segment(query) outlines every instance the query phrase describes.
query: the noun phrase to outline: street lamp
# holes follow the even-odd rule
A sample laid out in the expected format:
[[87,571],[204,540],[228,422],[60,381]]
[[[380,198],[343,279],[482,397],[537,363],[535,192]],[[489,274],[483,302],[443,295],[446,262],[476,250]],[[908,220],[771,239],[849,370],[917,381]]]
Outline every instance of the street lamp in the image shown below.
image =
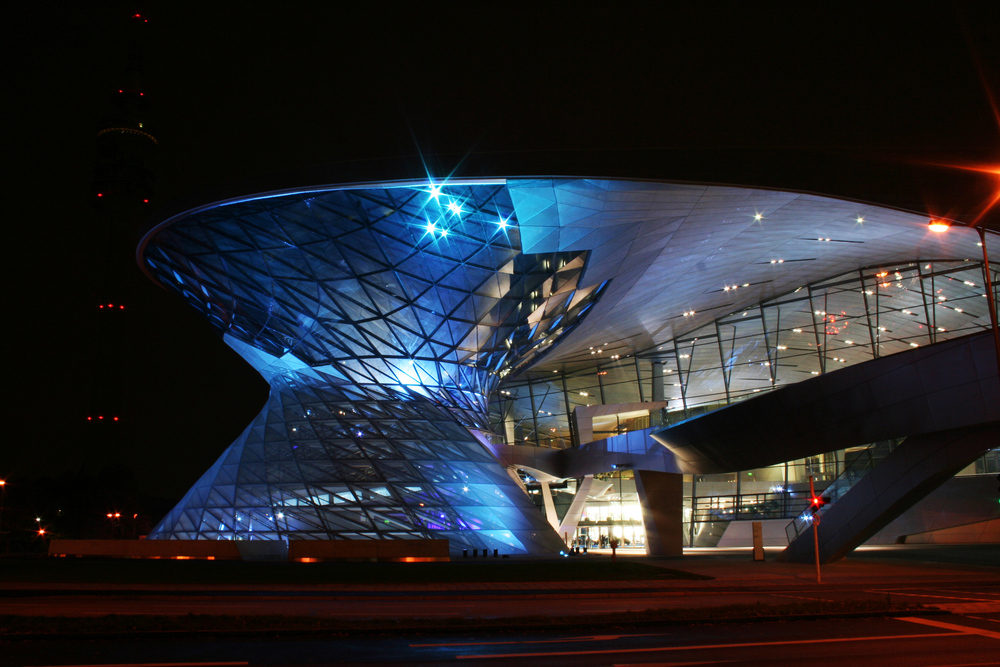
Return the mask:
[[[1000,326],[998,326],[998,320],[988,256],[985,232],[985,226],[981,224],[977,225],[962,224],[962,226],[974,228],[978,233],[983,253],[983,268],[987,302],[996,350],[996,359],[998,370],[998,377],[1000,377]],[[941,219],[931,219],[928,224],[928,228],[934,233],[943,233],[951,227],[951,222]]]

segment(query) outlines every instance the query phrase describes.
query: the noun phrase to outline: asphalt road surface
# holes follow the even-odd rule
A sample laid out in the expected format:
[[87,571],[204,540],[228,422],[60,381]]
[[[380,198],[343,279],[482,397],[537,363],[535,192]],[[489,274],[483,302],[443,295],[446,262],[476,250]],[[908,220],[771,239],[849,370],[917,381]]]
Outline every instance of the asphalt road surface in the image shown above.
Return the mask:
[[871,599],[918,603],[956,613],[1000,611],[1000,584],[965,580],[940,583],[884,584],[858,588],[793,584],[784,586],[750,587],[709,587],[678,590],[641,591],[614,589],[590,589],[585,593],[538,589],[475,591],[428,591],[409,593],[400,591],[345,594],[326,591],[212,590],[184,591],[105,591],[96,595],[84,590],[51,591],[24,593],[5,591],[0,613],[32,616],[185,615],[190,613],[212,615],[274,615],[362,619],[387,618],[446,618],[453,617],[504,618],[530,616],[578,616],[655,609],[711,607],[738,604],[763,605]]
[[138,641],[44,641],[8,642],[0,646],[2,664],[31,666],[108,665],[123,666],[294,665],[336,664],[345,665],[427,665],[464,664],[472,666],[544,665],[548,667],[583,667],[613,665],[765,665],[786,664],[867,665],[921,667],[954,667],[969,665],[1000,665],[1000,613],[970,615],[753,623],[647,628],[640,632],[615,632],[613,628],[602,634],[558,633],[497,633],[458,636],[428,635],[352,638],[201,640],[162,639]]

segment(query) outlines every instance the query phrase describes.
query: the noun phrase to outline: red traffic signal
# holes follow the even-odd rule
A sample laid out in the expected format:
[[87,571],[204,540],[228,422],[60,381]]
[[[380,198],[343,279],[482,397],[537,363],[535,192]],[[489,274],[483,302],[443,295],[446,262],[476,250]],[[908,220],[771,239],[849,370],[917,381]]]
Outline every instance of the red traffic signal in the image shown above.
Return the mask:
[[830,498],[825,496],[812,496],[809,507],[810,512],[814,515],[818,513],[823,507],[831,503]]

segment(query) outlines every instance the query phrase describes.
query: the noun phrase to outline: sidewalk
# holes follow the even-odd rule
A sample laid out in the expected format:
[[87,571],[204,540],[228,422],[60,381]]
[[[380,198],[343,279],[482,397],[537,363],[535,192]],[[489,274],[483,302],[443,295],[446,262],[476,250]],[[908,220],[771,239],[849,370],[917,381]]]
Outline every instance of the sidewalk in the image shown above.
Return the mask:
[[[707,550],[675,558],[661,558],[632,555],[617,557],[710,578],[702,580],[507,582],[353,584],[274,584],[263,582],[248,584],[148,584],[0,582],[0,597],[17,597],[34,592],[41,594],[160,594],[251,595],[256,593],[273,598],[283,593],[290,597],[318,596],[328,599],[394,598],[424,599],[429,598],[510,598],[515,594],[564,598],[612,595],[624,596],[663,595],[673,592],[684,596],[699,592],[754,592],[811,587],[817,590],[848,590],[882,586],[915,585],[1000,584],[1000,567],[969,566],[960,564],[887,562],[861,558],[849,559],[821,567],[822,583],[817,585],[815,567],[811,565],[777,562],[773,559],[778,550],[768,549],[767,560],[753,563],[749,551],[733,550]],[[571,558],[611,561],[610,555],[591,553]],[[506,563],[483,560],[481,567],[502,566]]]

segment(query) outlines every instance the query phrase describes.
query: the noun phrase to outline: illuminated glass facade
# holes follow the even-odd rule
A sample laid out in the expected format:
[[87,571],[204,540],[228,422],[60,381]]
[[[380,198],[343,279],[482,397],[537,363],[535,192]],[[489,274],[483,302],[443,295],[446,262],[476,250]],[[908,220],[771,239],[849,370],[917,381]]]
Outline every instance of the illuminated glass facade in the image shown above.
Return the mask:
[[[593,440],[657,425],[665,425],[827,371],[920,346],[989,329],[989,317],[981,261],[960,260],[894,263],[855,270],[802,286],[777,298],[753,303],[649,349],[621,355],[599,347],[586,353],[594,360],[581,369],[567,372],[531,369],[503,387],[490,406],[492,422],[503,425],[509,441],[558,449],[576,443],[572,415],[578,408],[597,405],[636,404],[661,399],[669,406],[593,418]],[[994,266],[993,282],[1000,280]]]
[[577,284],[587,253],[567,252],[532,255],[519,252],[518,230],[508,194],[501,185],[452,186],[445,195],[433,187],[355,190],[266,198],[203,211],[164,229],[146,249],[145,264],[158,281],[182,293],[272,385],[268,403],[248,428],[154,531],[152,538],[217,539],[343,538],[347,539],[448,538],[453,551],[469,548],[498,549],[505,553],[559,549],[559,541],[510,474],[496,464],[472,432],[487,429],[487,400],[504,376],[535,358],[571,329],[601,294],[602,284],[581,289]]
[[[154,280],[186,299],[270,384],[269,400],[256,418],[151,534],[152,539],[365,539],[448,538],[453,554],[472,547],[519,553],[560,550],[562,541],[535,506],[517,474],[498,465],[483,441],[561,448],[681,419],[846,365],[988,327],[983,270],[957,240],[930,243],[917,216],[808,195],[724,187],[585,179],[500,180],[477,182],[387,184],[266,193],[212,203],[165,220],[147,234],[138,254],[142,267]],[[744,479],[734,471],[734,508],[748,492],[772,493],[777,479]],[[581,418],[581,408],[621,404],[623,410]],[[620,520],[638,521],[620,501],[633,488],[617,493]],[[609,521],[596,506],[587,521]]]
[[[753,304],[649,350],[613,358],[597,347],[592,367],[567,373],[528,371],[522,379],[506,384],[492,404],[491,419],[518,443],[553,448],[571,447],[577,439],[572,412],[594,405],[624,404],[626,411],[594,418],[590,430],[595,440],[655,426],[663,426],[746,399],[762,392],[856,363],[989,329],[982,261],[961,261],[903,262],[852,271],[803,286],[777,298]],[[762,468],[718,474],[684,475],[684,533],[687,546],[714,546],[730,520],[794,519],[806,509],[810,475],[821,489],[864,458],[893,444],[888,442],[869,447],[851,447]],[[611,534],[642,547],[641,509],[630,470],[594,476],[602,480],[588,502],[575,536],[592,547],[605,544]],[[986,474],[997,468],[995,450],[973,463],[965,474]],[[575,485],[553,489],[558,507],[564,510]],[[648,402],[655,396],[663,398],[668,407],[636,410],[635,405]],[[1000,275],[991,264],[994,292]]]

